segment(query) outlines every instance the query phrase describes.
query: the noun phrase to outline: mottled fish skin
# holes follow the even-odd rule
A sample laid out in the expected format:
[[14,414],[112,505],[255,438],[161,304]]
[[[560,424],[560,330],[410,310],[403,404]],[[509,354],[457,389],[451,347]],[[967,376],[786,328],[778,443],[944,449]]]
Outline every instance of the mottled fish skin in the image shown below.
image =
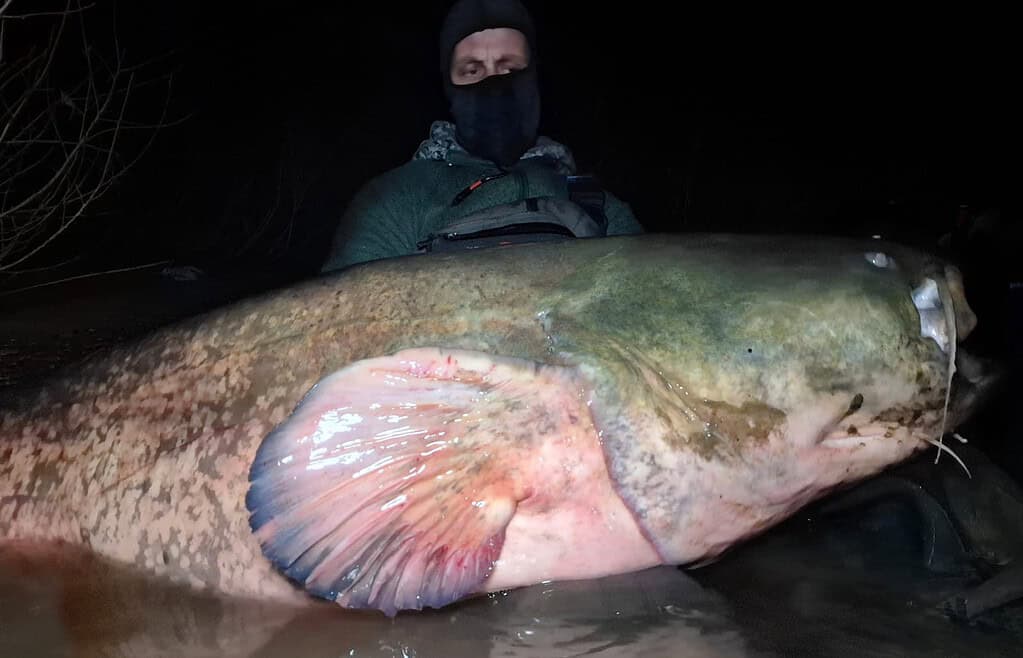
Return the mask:
[[[908,293],[928,264],[920,254],[886,245],[902,268],[882,275],[864,256],[863,242],[720,236],[636,236],[509,248],[487,253],[405,258],[378,262],[251,299],[172,327],[69,372],[37,392],[11,401],[0,417],[0,538],[78,542],[104,555],[174,580],[238,595],[298,601],[305,597],[271,567],[251,533],[245,499],[250,465],[261,442],[322,378],[353,362],[414,347],[445,347],[583,368],[601,391],[608,466],[618,490],[666,561],[686,561],[699,552],[712,553],[780,518],[815,495],[806,468],[792,468],[794,490],[781,492],[777,508],[749,520],[750,527],[699,542],[684,537],[706,520],[692,517],[694,471],[674,472],[675,465],[723,465],[721,473],[783,439],[783,429],[808,389],[846,405],[860,389],[880,395],[891,393],[873,379],[878,367],[915,383],[895,396],[908,406],[882,410],[886,421],[908,446],[888,461],[907,456],[918,447],[906,431],[934,434],[944,397],[946,365],[936,344],[891,333],[868,334],[862,321],[808,323],[798,317],[825,302],[832,313],[878,313],[891,329],[920,325]],[[659,430],[646,437],[615,432],[615,415],[631,409]],[[832,331],[847,326],[850,350],[838,355],[819,352],[835,343],[805,330]],[[887,464],[874,463],[847,476],[860,477]],[[749,344],[737,351],[735,341],[744,336]],[[750,500],[764,493],[750,486]]]
[[501,310],[523,307],[536,292],[566,276],[573,264],[520,271],[522,263],[506,258],[493,263],[478,259],[471,275],[440,262],[415,259],[362,268],[256,298],[164,330],[138,344],[115,351],[52,382],[37,392],[6,403],[11,410],[0,414],[0,537],[81,542],[102,554],[162,576],[239,595],[297,600],[305,599],[268,564],[252,536],[244,503],[250,464],[262,439],[284,420],[317,381],[349,362],[417,345],[445,344],[542,359],[547,352],[546,337],[533,315]]
[[[920,319],[909,292],[927,277],[944,279],[945,266],[921,253],[878,242],[812,240],[702,236],[644,244],[625,243],[584,265],[560,286],[545,318],[559,354],[570,354],[595,383],[600,403],[593,405],[595,419],[604,431],[604,447],[612,480],[666,563],[684,563],[713,556],[739,540],[769,527],[834,486],[866,477],[926,446],[921,440],[940,436],[949,360],[935,342],[920,336]],[[854,438],[860,428],[881,431],[883,441],[861,447],[878,453],[869,459],[856,459],[847,452],[818,450],[822,430],[843,418],[838,429]]]

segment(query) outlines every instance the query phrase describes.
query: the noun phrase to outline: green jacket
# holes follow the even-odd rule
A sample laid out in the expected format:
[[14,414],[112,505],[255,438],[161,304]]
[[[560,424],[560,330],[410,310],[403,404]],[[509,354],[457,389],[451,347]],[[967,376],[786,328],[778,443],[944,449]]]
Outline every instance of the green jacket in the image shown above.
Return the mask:
[[[510,169],[511,174],[485,183],[470,194],[459,205],[452,207],[452,199],[479,178],[499,171],[494,164],[470,155],[453,142],[451,124],[436,122],[432,131],[432,139],[424,142],[413,160],[368,182],[353,198],[335,234],[329,255],[321,269],[324,273],[367,261],[416,253],[420,242],[462,217],[483,209],[532,197],[569,198],[565,174],[574,172],[574,163],[566,147],[544,138]],[[644,232],[628,205],[606,192],[605,213],[608,219],[608,235]],[[553,155],[558,165],[550,164]]]

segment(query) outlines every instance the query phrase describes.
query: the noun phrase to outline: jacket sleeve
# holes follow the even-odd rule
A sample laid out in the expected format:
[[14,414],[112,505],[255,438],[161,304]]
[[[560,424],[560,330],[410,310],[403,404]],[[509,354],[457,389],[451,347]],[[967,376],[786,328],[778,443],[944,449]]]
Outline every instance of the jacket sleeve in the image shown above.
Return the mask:
[[605,211],[608,221],[607,235],[616,235],[639,234],[645,232],[643,227],[635,217],[629,205],[611,193],[605,190]]
[[372,180],[362,187],[351,200],[334,234],[328,255],[321,268],[321,272],[335,271],[358,263],[410,254],[417,249],[415,231],[407,224],[415,216],[411,212],[412,200],[405,197],[396,172],[388,172]]

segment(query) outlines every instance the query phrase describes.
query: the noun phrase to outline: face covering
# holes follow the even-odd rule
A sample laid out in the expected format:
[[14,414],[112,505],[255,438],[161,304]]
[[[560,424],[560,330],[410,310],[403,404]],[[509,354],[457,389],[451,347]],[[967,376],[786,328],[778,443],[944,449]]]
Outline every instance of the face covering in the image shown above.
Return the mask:
[[531,66],[523,70],[501,75],[495,75],[470,85],[452,85],[448,87],[450,107],[456,125],[456,139],[470,154],[490,160],[503,167],[511,166],[536,142],[540,116],[540,101],[535,69]]

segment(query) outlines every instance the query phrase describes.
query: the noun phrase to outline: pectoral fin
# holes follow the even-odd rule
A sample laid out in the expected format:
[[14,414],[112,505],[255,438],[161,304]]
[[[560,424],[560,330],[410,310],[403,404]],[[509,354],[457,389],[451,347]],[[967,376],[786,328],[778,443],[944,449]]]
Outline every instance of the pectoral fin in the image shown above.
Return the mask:
[[531,361],[496,359],[480,353],[418,349],[356,363],[322,380],[284,423],[263,441],[250,472],[251,486],[246,500],[252,528],[266,556],[285,574],[313,594],[349,607],[379,609],[392,616],[397,610],[439,607],[479,591],[501,552],[505,530],[520,500],[529,495],[520,471],[512,467],[522,432],[523,406],[531,406],[530,417],[544,412],[543,371]]

